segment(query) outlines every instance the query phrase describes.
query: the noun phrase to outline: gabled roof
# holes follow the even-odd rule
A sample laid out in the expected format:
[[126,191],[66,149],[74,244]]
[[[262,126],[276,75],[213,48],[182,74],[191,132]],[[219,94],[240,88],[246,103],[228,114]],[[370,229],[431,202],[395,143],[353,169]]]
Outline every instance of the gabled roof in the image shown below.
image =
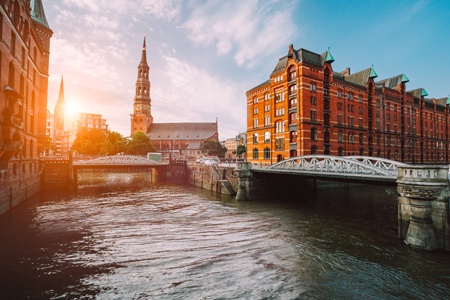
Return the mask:
[[151,141],[172,140],[178,141],[179,140],[197,140],[202,141],[208,139],[212,137],[216,134],[218,130],[216,122],[212,123],[153,123],[150,128],[149,132],[147,134],[150,138]]
[[417,98],[421,98],[423,96],[428,96],[428,94],[425,90],[424,88],[419,88],[417,89],[412,90],[407,92],[413,95],[413,96]]
[[409,80],[406,76],[405,74],[401,74],[390,78],[375,82],[377,83],[375,84],[384,84],[385,87],[390,88],[396,88],[399,84],[409,82]]
[[288,57],[293,57],[299,62],[312,65],[318,67],[323,67],[324,62],[330,62],[334,61],[334,59],[329,51],[325,52],[321,55],[302,48],[294,51],[291,47],[291,52],[285,56],[279,59],[279,61],[276,66],[272,73],[273,74],[277,73],[287,67]]
[[361,86],[365,86],[365,85],[371,76],[372,68],[368,68],[368,69],[363,70],[344,77],[344,80]]
[[42,25],[48,28],[50,28],[46,18],[43,6],[41,0],[30,0],[31,11],[31,15],[32,19],[36,21]]

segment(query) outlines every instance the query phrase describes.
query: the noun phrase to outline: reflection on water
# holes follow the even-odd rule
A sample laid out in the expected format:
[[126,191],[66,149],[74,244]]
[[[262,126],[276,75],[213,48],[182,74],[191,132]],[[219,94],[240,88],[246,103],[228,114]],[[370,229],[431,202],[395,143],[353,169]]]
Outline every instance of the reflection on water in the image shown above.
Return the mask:
[[218,199],[209,192],[191,187],[150,182],[149,173],[129,174],[83,174],[78,190],[43,193],[12,211],[0,217],[0,236],[2,243],[0,250],[0,290],[4,299],[77,299],[81,298],[114,299],[444,299],[450,294],[449,255],[444,252],[420,252],[407,247],[396,237],[397,208],[395,191],[390,188],[363,186],[351,189],[322,191],[311,195],[300,192],[296,198],[248,202],[238,202],[223,196]]

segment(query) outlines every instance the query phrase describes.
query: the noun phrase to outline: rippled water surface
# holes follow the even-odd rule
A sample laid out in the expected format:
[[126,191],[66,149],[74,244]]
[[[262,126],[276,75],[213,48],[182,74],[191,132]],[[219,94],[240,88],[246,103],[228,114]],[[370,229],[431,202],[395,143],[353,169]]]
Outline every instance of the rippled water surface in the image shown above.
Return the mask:
[[151,183],[146,173],[129,174],[84,174],[78,190],[43,193],[0,217],[0,299],[272,299],[447,299],[450,294],[450,254],[442,251],[430,252],[416,251],[404,245],[397,237],[397,209],[395,189],[383,187],[364,187],[319,192],[313,196],[298,190],[298,196],[291,199],[271,199],[266,201],[238,202],[226,197],[218,199],[209,192],[191,187],[172,184]]

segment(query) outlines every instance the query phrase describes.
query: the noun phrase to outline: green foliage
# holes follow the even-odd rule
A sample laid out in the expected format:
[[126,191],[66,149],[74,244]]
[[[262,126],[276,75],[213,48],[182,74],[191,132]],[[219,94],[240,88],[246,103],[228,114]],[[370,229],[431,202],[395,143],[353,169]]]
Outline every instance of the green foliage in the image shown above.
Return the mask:
[[243,145],[238,145],[237,147],[236,154],[240,156],[242,154],[247,152],[245,151],[247,151],[245,146]]
[[108,155],[114,155],[119,153],[126,152],[127,145],[127,141],[121,134],[117,132],[113,132],[109,131],[108,133],[108,137],[107,150]]
[[93,129],[89,130],[84,127],[77,133],[77,136],[71,148],[72,151],[75,151],[80,154],[107,154],[108,145],[108,141],[107,136],[103,131],[98,129]]
[[224,158],[227,148],[222,146],[219,141],[213,140],[207,140],[202,143],[202,145],[201,149],[203,154],[214,156],[218,156],[220,158]]
[[132,135],[131,140],[127,143],[126,153],[132,155],[145,155],[149,152],[154,152],[156,151],[150,140],[150,138],[143,132],[137,132]]

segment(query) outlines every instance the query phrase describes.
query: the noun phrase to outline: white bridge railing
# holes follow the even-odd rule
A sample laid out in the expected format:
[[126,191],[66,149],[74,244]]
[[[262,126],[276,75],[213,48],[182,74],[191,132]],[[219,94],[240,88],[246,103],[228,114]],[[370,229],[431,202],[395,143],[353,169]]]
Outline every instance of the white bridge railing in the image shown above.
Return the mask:
[[78,166],[100,165],[111,166],[117,166],[124,165],[122,166],[131,165],[135,165],[133,166],[140,165],[144,166],[153,165],[160,165],[164,164],[153,160],[150,160],[144,157],[128,155],[117,155],[113,156],[107,156],[93,159],[89,160],[78,160],[73,162],[73,165]]
[[256,170],[265,170],[269,172],[308,174],[313,174],[336,177],[361,177],[367,179],[378,179],[383,180],[387,179],[394,180],[398,177],[398,167],[408,165],[400,162],[376,157],[356,156],[348,156],[344,157],[340,156],[316,155],[309,155],[289,158],[267,167],[256,168]]

